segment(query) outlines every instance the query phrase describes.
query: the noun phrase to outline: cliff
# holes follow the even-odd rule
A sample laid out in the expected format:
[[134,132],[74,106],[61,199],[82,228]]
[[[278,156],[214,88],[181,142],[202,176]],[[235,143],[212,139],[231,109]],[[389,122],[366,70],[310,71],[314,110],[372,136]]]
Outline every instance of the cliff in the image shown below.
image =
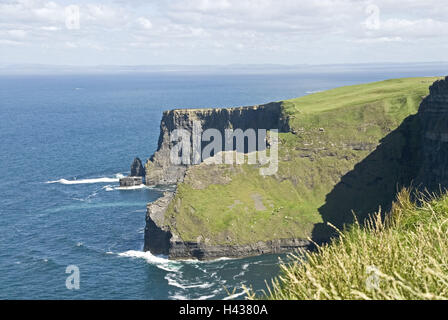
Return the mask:
[[418,115],[421,128],[421,146],[422,164],[416,179],[416,183],[425,188],[438,191],[439,187],[445,188],[448,187],[448,93],[448,78],[437,81],[431,86],[429,95],[422,102]]
[[148,161],[145,166],[146,170],[146,185],[160,185],[175,184],[182,181],[185,174],[186,166],[179,166],[173,165],[170,161],[170,151],[172,147],[172,142],[170,142],[170,133],[175,129],[185,129],[192,133],[193,127],[193,122],[197,120],[201,125],[203,131],[211,128],[216,129],[223,133],[225,129],[232,128],[239,128],[245,130],[249,128],[268,129],[278,128],[281,131],[289,131],[287,118],[282,113],[281,103],[271,103],[266,105],[220,109],[182,109],[165,111],[162,118],[157,152]]
[[[188,258],[206,259],[224,256],[234,257],[287,251],[308,245],[308,237],[318,242],[327,240],[333,233],[327,226],[327,222],[341,227],[353,219],[352,209],[361,220],[380,205],[387,209],[395,195],[398,185],[409,185],[419,176],[426,179],[425,172],[434,171],[433,163],[443,163],[444,159],[433,155],[443,142],[443,128],[437,131],[436,140],[425,123],[437,118],[426,104],[443,103],[443,83],[437,83],[423,103],[420,114],[416,114],[422,100],[428,93],[428,88],[438,78],[414,78],[383,81],[376,83],[340,88],[299,98],[260,106],[224,109],[173,110],[164,113],[161,125],[158,150],[146,164],[146,184],[178,184],[175,191],[148,205],[145,235],[145,249],[157,254],[164,254],[173,259]],[[260,176],[258,165],[209,165],[173,166],[169,159],[170,142],[169,135],[173,129],[180,128],[192,131],[193,121],[199,121],[204,129],[251,128],[279,129],[279,170],[274,176]],[[433,154],[423,160],[420,146],[426,144]],[[429,136],[433,138],[434,144],[426,143]]]

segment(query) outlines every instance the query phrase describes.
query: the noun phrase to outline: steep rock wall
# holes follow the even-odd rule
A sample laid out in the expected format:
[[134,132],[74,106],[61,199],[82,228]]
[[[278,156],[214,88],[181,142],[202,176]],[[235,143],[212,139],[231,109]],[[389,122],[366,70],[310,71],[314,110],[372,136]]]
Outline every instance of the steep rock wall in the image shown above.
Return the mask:
[[430,94],[422,102],[418,115],[422,132],[421,133],[422,144],[421,153],[422,160],[420,170],[416,180],[420,187],[438,191],[439,187],[443,189],[448,187],[448,77],[443,80],[436,81],[430,88]]
[[[172,145],[170,138],[171,132],[176,129],[185,129],[191,133],[193,129],[193,122],[199,121],[203,131],[211,128],[219,130],[224,136],[224,130],[229,128],[246,130],[251,129],[277,129],[281,132],[289,132],[288,119],[284,114],[281,103],[271,103],[263,105],[256,106],[220,109],[182,109],[166,111],[163,115],[160,127],[160,133],[157,152],[149,159],[145,166],[146,172],[146,185],[172,185],[183,181],[188,167],[183,165],[173,165],[170,160],[170,152]],[[297,239],[280,239],[275,241],[261,242],[249,245],[234,246],[214,245],[199,241],[195,242],[185,242],[178,238],[175,231],[167,226],[165,214],[175,195],[175,191],[166,193],[163,197],[152,203],[148,204],[147,208],[144,250],[157,254],[167,255],[172,259],[190,258],[203,259],[210,259],[223,256],[230,257],[248,256],[266,253],[279,253],[288,251],[292,249],[309,245],[308,241]]]
[[264,105],[256,106],[220,109],[181,109],[166,111],[163,115],[160,127],[160,132],[157,152],[150,158],[146,164],[146,185],[164,185],[175,184],[181,181],[185,174],[186,166],[180,165],[181,166],[173,165],[170,160],[170,152],[172,145],[170,141],[170,134],[175,129],[185,129],[191,133],[193,129],[193,121],[199,121],[203,130],[212,128],[224,132],[224,130],[230,128],[246,130],[250,128],[257,129],[277,129],[281,132],[285,132],[289,131],[288,120],[282,111],[282,107],[281,103],[270,103]]

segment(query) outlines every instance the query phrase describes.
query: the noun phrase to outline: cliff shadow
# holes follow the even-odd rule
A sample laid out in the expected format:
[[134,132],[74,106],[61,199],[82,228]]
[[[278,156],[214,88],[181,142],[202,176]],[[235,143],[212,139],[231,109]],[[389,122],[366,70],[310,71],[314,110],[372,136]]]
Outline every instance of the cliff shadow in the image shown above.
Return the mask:
[[345,226],[354,223],[354,214],[361,224],[371,214],[377,212],[380,207],[383,214],[389,211],[397,193],[403,187],[410,186],[418,171],[421,155],[420,121],[417,114],[406,118],[398,128],[383,138],[377,148],[364,159],[355,165],[354,169],[343,176],[340,181],[327,195],[325,204],[318,209],[324,223],[316,224],[312,233],[312,238],[319,243],[325,242],[331,239],[336,233],[335,229],[328,225],[329,222],[341,231]]

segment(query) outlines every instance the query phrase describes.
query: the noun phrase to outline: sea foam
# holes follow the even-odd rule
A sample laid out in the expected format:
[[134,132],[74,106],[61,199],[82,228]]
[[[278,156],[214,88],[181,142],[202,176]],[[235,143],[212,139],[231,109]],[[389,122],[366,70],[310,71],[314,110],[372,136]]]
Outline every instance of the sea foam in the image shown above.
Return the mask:
[[106,183],[119,182],[119,179],[124,177],[125,176],[119,173],[120,174],[116,174],[114,178],[108,177],[95,178],[85,179],[77,179],[73,180],[61,179],[53,181],[48,181],[45,183],[49,184],[52,184],[57,183],[66,185],[85,184]]
[[163,270],[170,272],[175,272],[179,271],[182,266],[181,263],[170,260],[164,256],[156,256],[148,251],[147,252],[132,250],[130,250],[122,253],[118,253],[118,256],[122,257],[139,258],[146,260],[149,263],[154,265]]

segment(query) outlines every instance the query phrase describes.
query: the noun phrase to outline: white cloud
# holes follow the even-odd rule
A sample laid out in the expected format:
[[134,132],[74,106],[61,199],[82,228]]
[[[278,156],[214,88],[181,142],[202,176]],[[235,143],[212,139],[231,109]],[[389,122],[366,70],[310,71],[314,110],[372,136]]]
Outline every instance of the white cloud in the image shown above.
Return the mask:
[[375,38],[371,38],[357,39],[353,42],[368,44],[382,43],[399,42],[403,42],[403,39],[400,37],[379,37]]
[[66,47],[69,48],[78,48],[78,45],[75,43],[70,41],[66,41],[65,44]]
[[120,28],[130,20],[126,11],[120,7],[112,6],[101,4],[88,4],[85,6],[80,6],[80,11],[81,21],[87,21],[87,23],[91,23],[97,26],[103,26]]
[[60,21],[64,19],[64,14],[63,7],[59,5],[54,2],[45,2],[41,4],[39,7],[38,1],[27,1],[28,4],[35,3],[36,3],[38,7],[32,7],[31,12],[38,18],[45,21]]
[[40,27],[41,30],[48,31],[57,31],[61,29],[62,28],[60,28],[53,26],[44,26]]
[[15,38],[25,38],[27,34],[28,33],[24,30],[20,30],[14,29],[13,30],[9,30],[8,33],[10,35]]
[[404,37],[412,38],[431,37],[439,37],[443,35],[448,35],[448,23],[444,21],[439,21],[431,19],[417,19],[413,20],[405,19],[388,19],[381,24],[380,31],[387,34],[392,35],[400,35]]
[[0,45],[15,46],[20,46],[24,44],[23,42],[13,40],[5,39],[0,39]]
[[[364,54],[358,56],[357,44],[368,44],[375,47],[384,57],[394,47],[413,46],[420,48],[430,43],[442,48],[448,32],[448,6],[441,5],[439,0],[241,0],[160,0],[153,2],[135,0],[131,2],[122,1],[88,0],[79,2],[80,16],[80,30],[67,30],[65,23],[65,6],[78,1],[24,0],[0,1],[0,38],[4,40],[0,44],[2,52],[8,52],[8,42],[12,46],[26,43],[30,47],[29,54],[33,55],[43,46],[53,49],[58,48],[74,49],[85,54],[85,61],[96,58],[102,60],[97,53],[103,51],[112,56],[122,57],[122,51],[126,48],[127,59],[144,64],[149,54],[156,54],[172,63],[184,63],[188,54],[194,62],[212,61],[217,54],[216,62],[276,62],[319,63],[334,62],[337,51],[351,60],[370,58]],[[372,3],[379,7],[379,28],[366,28],[369,16],[365,9]],[[415,60],[431,57],[432,51],[425,55],[415,56]],[[42,58],[51,60],[51,56],[42,56]],[[3,56],[14,57],[12,52]]]
[[142,17],[139,17],[137,20],[137,22],[142,28],[147,29],[151,29],[153,26],[150,20],[146,18]]

